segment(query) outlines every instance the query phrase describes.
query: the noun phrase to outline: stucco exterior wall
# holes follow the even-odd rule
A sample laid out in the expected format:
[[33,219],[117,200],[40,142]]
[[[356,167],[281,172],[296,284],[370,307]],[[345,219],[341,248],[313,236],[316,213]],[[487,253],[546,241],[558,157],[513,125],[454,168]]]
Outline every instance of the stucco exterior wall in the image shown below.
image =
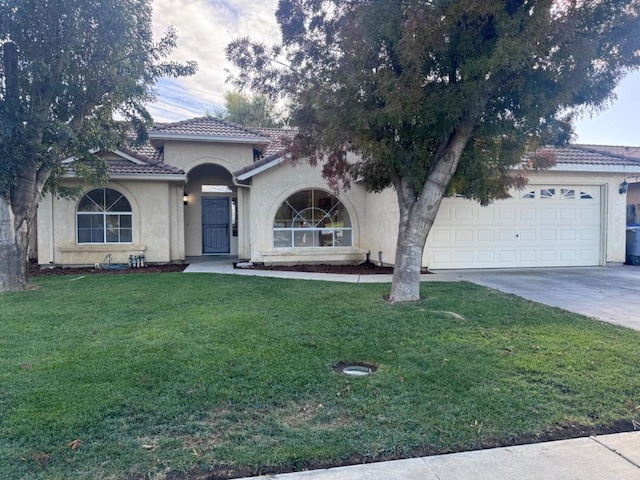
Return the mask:
[[203,164],[216,164],[221,166],[230,172],[236,171],[248,165],[251,165],[253,161],[253,149],[252,145],[199,142],[165,141],[164,146],[164,153],[165,163],[183,170],[188,173],[194,168]]
[[[78,244],[76,238],[76,210],[81,197],[76,199],[63,199],[53,198],[50,194],[45,196],[38,207],[38,263],[42,265],[91,265],[102,262],[107,254],[112,254],[112,263],[127,263],[129,255],[144,255],[147,263],[162,263],[179,262],[184,260],[184,240],[182,212],[182,185],[173,183],[158,181],[130,181],[124,180],[111,182],[104,187],[115,189],[124,195],[130,203],[132,210],[133,242],[113,244]],[[86,187],[83,192],[89,192],[93,187]]]
[[[548,171],[541,173],[531,174],[529,184],[534,185],[596,185],[601,187],[602,211],[601,223],[602,227],[602,235],[601,244],[603,248],[601,256],[601,265],[623,263],[625,255],[626,196],[618,193],[619,184],[624,180],[625,174],[604,174],[584,172],[558,172]],[[362,238],[361,246],[371,251],[371,259],[377,261],[380,253],[383,264],[393,265],[395,261],[396,243],[398,228],[398,217],[399,213],[395,191],[390,188],[378,194],[369,194],[366,203],[365,232]],[[427,252],[423,257],[423,266],[428,267]],[[447,202],[446,198],[442,201]]]
[[360,262],[366,259],[367,249],[362,247],[366,216],[366,191],[356,183],[349,189],[336,194],[349,213],[352,224],[352,247],[328,247],[301,249],[273,248],[273,224],[277,210],[288,197],[301,190],[312,189],[320,189],[330,191],[325,180],[321,176],[320,169],[301,163],[295,166],[284,163],[253,177],[250,192],[250,222],[249,227],[251,239],[251,260],[255,262],[280,263],[320,262],[324,263],[339,262]]
[[395,260],[396,244],[398,232],[399,210],[396,193],[394,187],[390,187],[379,193],[368,193],[367,198],[366,219],[364,223],[366,225],[364,246],[371,251],[371,258],[375,263],[380,262],[385,265],[395,265]]

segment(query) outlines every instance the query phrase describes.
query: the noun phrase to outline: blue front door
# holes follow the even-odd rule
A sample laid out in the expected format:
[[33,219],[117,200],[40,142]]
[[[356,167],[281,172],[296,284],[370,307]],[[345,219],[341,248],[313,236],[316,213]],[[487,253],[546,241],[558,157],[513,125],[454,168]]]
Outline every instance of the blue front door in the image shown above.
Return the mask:
[[230,253],[230,233],[229,229],[230,221],[230,217],[229,198],[212,198],[202,197],[202,220],[203,242],[203,254],[226,253]]

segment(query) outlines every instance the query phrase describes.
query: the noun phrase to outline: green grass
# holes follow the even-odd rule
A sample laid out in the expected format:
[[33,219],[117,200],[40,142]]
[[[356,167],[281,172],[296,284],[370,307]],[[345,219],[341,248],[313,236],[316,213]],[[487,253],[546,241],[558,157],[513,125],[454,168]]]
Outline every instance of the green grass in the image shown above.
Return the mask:
[[[640,399],[640,334],[465,283],[432,283],[423,285],[424,302],[393,306],[382,299],[389,285],[358,285],[246,277],[190,274],[149,274],[39,278],[37,291],[0,295],[0,479],[91,479],[146,475],[160,479],[164,473],[271,467],[300,468],[308,465],[408,455],[415,451],[446,452],[511,441],[573,425],[605,425],[620,420],[634,420]],[[332,366],[340,360],[373,362],[380,368],[373,376],[352,379],[333,373]],[[68,444],[77,439],[81,445],[75,450]]]

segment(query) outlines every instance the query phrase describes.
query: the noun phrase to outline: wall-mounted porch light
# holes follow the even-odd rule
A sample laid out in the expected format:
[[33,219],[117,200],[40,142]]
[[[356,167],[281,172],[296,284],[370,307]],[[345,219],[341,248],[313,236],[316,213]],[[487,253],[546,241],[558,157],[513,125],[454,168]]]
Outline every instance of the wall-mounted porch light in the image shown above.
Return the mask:
[[189,197],[188,193],[185,190],[183,193],[183,203],[185,206],[188,205]]
[[619,190],[619,194],[626,194],[628,190],[628,183],[625,179],[620,185]]

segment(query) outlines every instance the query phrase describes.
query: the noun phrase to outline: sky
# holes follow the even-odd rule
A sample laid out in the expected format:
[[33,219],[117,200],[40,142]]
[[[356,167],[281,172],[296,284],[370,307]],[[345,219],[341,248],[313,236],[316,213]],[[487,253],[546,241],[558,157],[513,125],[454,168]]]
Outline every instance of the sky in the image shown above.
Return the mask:
[[[224,51],[227,44],[234,39],[246,36],[269,45],[279,40],[279,30],[275,17],[278,0],[153,0],[154,12],[153,24],[155,37],[159,39],[170,25],[176,28],[178,35],[178,46],[171,59],[182,61],[195,60],[199,66],[198,72],[191,77],[178,79],[162,79],[158,85],[158,100],[149,108],[155,120],[160,122],[175,121],[215,113],[224,106],[224,93],[233,89],[226,81],[231,64],[226,60]],[[604,111],[577,120],[575,124],[576,137],[573,143],[612,145],[640,146],[640,72],[634,72],[626,77],[615,90],[617,98]]]

